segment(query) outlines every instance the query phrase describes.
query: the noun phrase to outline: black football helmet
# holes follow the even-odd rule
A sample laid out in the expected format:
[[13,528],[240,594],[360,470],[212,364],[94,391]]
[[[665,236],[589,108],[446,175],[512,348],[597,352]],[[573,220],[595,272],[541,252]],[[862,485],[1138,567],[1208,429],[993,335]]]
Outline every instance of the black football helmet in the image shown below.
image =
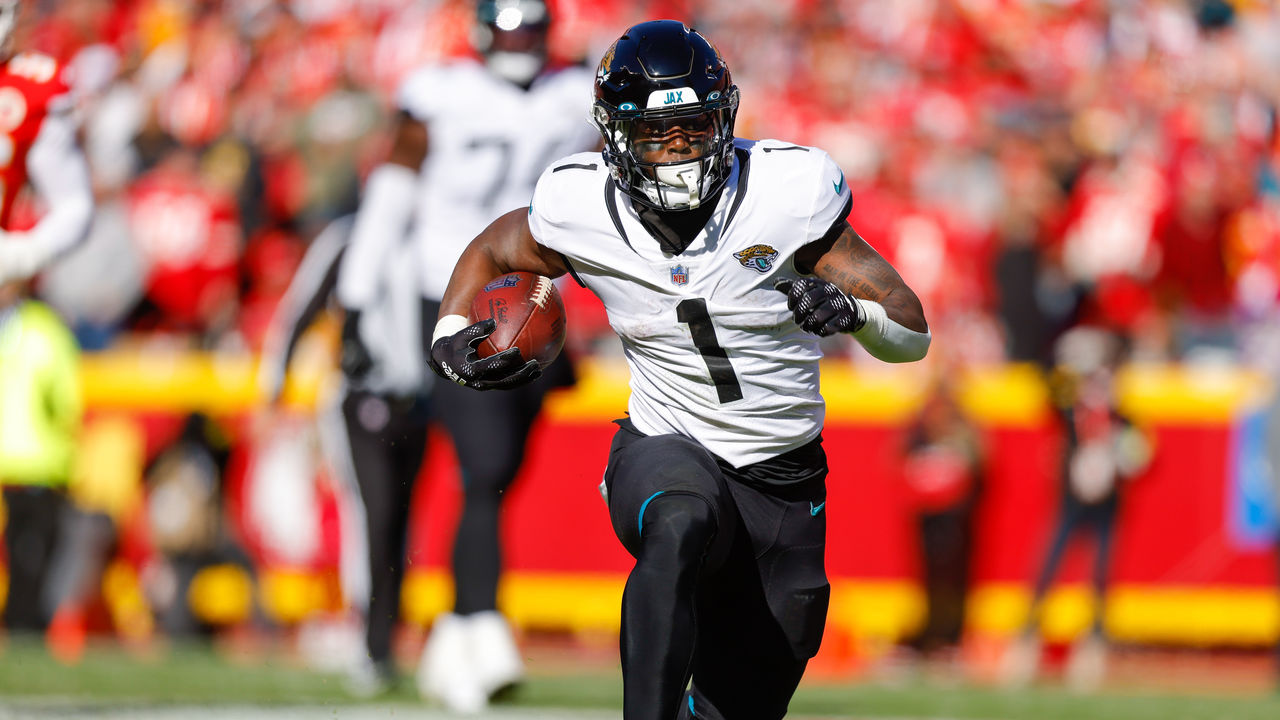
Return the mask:
[[[661,20],[642,23],[629,28],[606,52],[597,71],[592,119],[604,137],[603,157],[622,190],[639,203],[662,211],[695,209],[722,188],[732,170],[734,125],[740,94],[721,55],[702,35],[677,20]],[[707,134],[697,143],[702,151],[696,158],[674,162],[645,162],[637,147],[637,124],[651,125],[665,121],[699,129]]]
[[473,29],[472,42],[477,51],[483,55],[488,68],[502,78],[521,86],[529,86],[547,64],[548,56],[547,40],[551,18],[549,8],[544,0],[479,0],[477,6],[476,23]]

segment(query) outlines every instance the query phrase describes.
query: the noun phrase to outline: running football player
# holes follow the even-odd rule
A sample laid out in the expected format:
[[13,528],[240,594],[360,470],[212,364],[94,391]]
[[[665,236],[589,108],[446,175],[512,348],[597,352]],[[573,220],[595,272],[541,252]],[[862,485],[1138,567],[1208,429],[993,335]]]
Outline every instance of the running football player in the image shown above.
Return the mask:
[[776,141],[734,139],[733,127],[740,96],[724,61],[705,37],[673,20],[634,25],[609,48],[597,69],[593,118],[606,143],[602,154],[577,154],[552,163],[539,182],[531,205],[498,218],[463,252],[445,294],[429,360],[437,372],[480,391],[535,378],[537,366],[504,352],[479,361],[472,348],[493,326],[464,319],[471,299],[489,277],[519,269],[555,277],[567,273],[599,297],[623,342],[631,373],[628,417],[619,420],[603,483],[613,525],[622,544],[636,559],[623,596],[621,645],[625,720],[670,720],[674,718],[782,718],[807,663],[820,645],[830,593],[824,565],[827,460],[821,445],[824,406],[819,391],[819,336],[848,332],[876,357],[889,362],[916,361],[928,352],[930,334],[920,302],[898,273],[848,225],[851,195],[840,168],[820,149]]

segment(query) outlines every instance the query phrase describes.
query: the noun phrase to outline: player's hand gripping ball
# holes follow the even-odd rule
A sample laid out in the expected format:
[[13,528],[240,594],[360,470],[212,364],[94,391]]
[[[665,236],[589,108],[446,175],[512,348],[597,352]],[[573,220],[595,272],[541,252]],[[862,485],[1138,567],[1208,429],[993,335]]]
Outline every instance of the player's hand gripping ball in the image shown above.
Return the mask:
[[474,323],[492,319],[496,328],[476,347],[480,358],[484,358],[516,348],[525,361],[536,361],[541,369],[545,369],[558,355],[564,346],[566,330],[565,308],[558,290],[549,278],[529,272],[514,272],[499,277],[486,284],[473,300],[468,318]]
[[802,329],[823,337],[840,332],[856,332],[867,322],[862,308],[849,296],[832,283],[814,278],[799,278],[795,280],[780,279],[774,283],[774,288],[787,295],[788,308],[793,312],[795,321]]
[[474,299],[469,315],[473,324],[450,336],[438,339],[432,346],[430,362],[434,370],[445,378],[477,390],[508,389],[522,385],[539,377],[542,369],[553,361],[563,346],[565,335],[565,314],[562,300],[550,279],[531,273],[519,272],[502,276],[488,283]]

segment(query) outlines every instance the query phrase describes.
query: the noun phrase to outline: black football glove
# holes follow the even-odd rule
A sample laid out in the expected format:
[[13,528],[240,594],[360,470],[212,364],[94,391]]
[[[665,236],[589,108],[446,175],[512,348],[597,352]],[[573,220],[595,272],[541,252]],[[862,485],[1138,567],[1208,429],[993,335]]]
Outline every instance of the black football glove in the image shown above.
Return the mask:
[[794,314],[795,321],[802,329],[823,337],[829,336],[839,332],[854,332],[862,328],[866,321],[865,314],[860,305],[833,283],[813,278],[800,278],[795,280],[779,279],[774,284],[775,289],[787,295],[787,305]]
[[440,338],[431,346],[429,362],[434,371],[441,376],[458,384],[478,390],[509,389],[531,382],[542,374],[537,360],[522,361],[519,349],[514,347],[482,359],[477,355],[476,346],[491,334],[496,326],[495,320],[490,318],[469,326],[452,335]]
[[359,328],[360,310],[347,310],[344,320],[341,333],[340,366],[345,376],[356,381],[363,378],[372,370],[374,363],[372,356],[360,337]]

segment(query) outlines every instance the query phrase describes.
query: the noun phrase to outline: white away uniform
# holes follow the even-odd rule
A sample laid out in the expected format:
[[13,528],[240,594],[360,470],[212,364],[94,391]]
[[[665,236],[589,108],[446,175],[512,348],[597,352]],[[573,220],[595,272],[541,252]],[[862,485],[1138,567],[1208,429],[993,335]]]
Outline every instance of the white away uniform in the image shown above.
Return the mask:
[[737,468],[804,446],[820,434],[825,410],[819,390],[819,338],[797,327],[783,293],[773,289],[775,279],[800,277],[792,262],[796,250],[821,238],[848,214],[852,197],[840,169],[823,150],[770,141],[735,140],[735,163],[718,205],[698,237],[679,255],[666,254],[640,222],[628,197],[617,189],[599,155],[582,153],[554,162],[540,178],[530,210],[529,227],[537,242],[564,255],[573,276],[602,300],[613,328],[621,338],[631,371],[629,415],[638,430],[647,435],[677,434],[692,438]]
[[414,226],[419,252],[423,295],[439,302],[457,261],[467,244],[499,215],[528,204],[539,175],[557,157],[596,146],[600,135],[588,121],[594,76],[586,68],[572,67],[539,76],[527,91],[494,75],[477,61],[467,60],[421,70],[408,77],[397,98],[402,109],[429,126],[430,146],[420,177]]

